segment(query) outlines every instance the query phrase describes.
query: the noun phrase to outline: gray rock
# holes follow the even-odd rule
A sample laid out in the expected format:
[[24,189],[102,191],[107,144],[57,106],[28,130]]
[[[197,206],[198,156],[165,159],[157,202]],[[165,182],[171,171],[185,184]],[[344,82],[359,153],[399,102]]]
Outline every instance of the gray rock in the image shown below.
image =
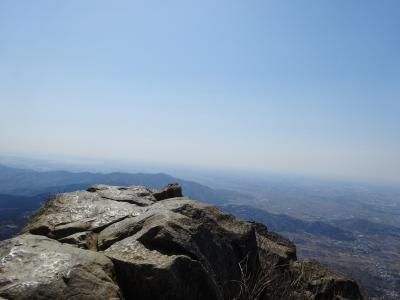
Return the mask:
[[[138,217],[124,220],[107,228],[99,234],[99,241],[104,245],[109,245],[111,235],[113,244],[105,250],[105,254],[113,260],[116,265],[118,274],[123,274],[121,278],[126,286],[135,287],[135,293],[139,293],[145,299],[187,299],[187,290],[197,291],[198,299],[213,299],[232,298],[239,292],[238,282],[241,276],[239,263],[247,257],[252,268],[256,270],[258,261],[256,237],[252,226],[248,223],[239,221],[231,216],[224,214],[216,208],[196,202],[187,198],[173,198],[156,203],[146,214]],[[159,281],[164,283],[164,292],[148,294],[149,290],[142,287],[147,286],[154,290],[154,284]],[[142,278],[145,282],[140,279],[141,274],[138,270],[144,270],[148,277],[157,279],[153,282],[146,281],[146,277]],[[186,282],[182,281],[189,276],[198,280]],[[118,241],[115,236],[125,237],[131,234],[131,236]],[[173,282],[165,278],[176,278]],[[182,285],[188,287],[182,290]]]
[[125,218],[135,216],[141,214],[144,210],[142,207],[125,202],[117,201],[103,198],[97,193],[82,191],[60,194],[50,199],[45,206],[36,213],[22,230],[22,233],[28,233],[45,235],[55,239],[59,239],[73,234],[78,232],[89,231],[98,231],[112,224]]
[[170,184],[169,184],[165,187],[162,190],[153,192],[154,197],[159,201],[161,200],[178,197],[182,197],[182,190],[181,186],[177,183],[172,183]]
[[133,235],[137,232],[142,229],[143,225],[147,218],[153,217],[153,212],[146,212],[138,216],[127,218],[119,222],[113,224],[107,227],[98,234],[97,241],[97,245],[100,250],[104,250],[114,243],[132,235]]
[[155,250],[151,250],[135,239],[135,237],[131,237],[114,244],[104,253],[113,260],[122,290],[128,299],[177,299],[223,299],[222,294],[216,283],[200,262],[185,255],[163,254]]
[[46,237],[26,234],[0,243],[0,296],[9,299],[21,300],[44,299],[121,299],[119,288],[114,279],[114,271],[112,262],[102,254],[83,250],[57,242]]
[[172,184],[157,192],[141,186],[122,187],[118,186],[94,185],[87,190],[58,195],[53,198],[31,218],[23,230],[24,234],[0,244],[0,297],[15,299],[122,299],[122,294],[125,299],[211,299],[274,299],[287,299],[289,290],[291,299],[334,299],[331,293],[339,291],[343,299],[362,299],[356,283],[348,278],[326,270],[320,265],[297,261],[295,245],[285,238],[268,230],[264,225],[242,221],[215,208],[183,197],[181,189],[177,184]]
[[98,195],[103,198],[106,199],[118,201],[127,202],[141,206],[147,206],[153,204],[156,200],[155,195],[154,197],[152,191],[142,186],[134,186],[124,187],[116,186],[98,185],[94,185],[87,190],[93,192],[97,192]]
[[284,268],[291,263],[297,260],[296,248],[294,244],[287,239],[273,232],[269,231],[265,225],[254,222],[250,222],[253,224],[257,234],[257,240],[259,251],[259,256],[261,264],[270,268],[278,268],[282,267]]
[[297,261],[290,265],[290,272],[298,278],[306,276],[306,280],[302,279],[303,290],[307,291],[314,297],[312,298],[318,300],[331,299],[362,299],[360,291],[356,282],[344,275],[330,270],[323,266],[318,261],[306,259],[302,261]]
[[59,239],[60,242],[74,245],[79,247],[80,248],[92,250],[97,250],[97,235],[94,233],[90,231],[87,231],[83,232],[79,232],[66,237],[62,238]]

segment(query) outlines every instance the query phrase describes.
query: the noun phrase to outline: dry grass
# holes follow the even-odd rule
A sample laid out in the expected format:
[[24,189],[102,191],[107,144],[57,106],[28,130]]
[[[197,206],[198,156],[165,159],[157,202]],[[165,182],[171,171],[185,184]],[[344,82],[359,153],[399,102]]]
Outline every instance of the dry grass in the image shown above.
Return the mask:
[[301,262],[296,262],[296,267],[293,267],[293,262],[290,262],[286,265],[282,263],[278,256],[268,249],[268,245],[259,245],[262,251],[264,249],[262,263],[259,270],[252,273],[248,266],[248,256],[238,264],[241,272],[241,278],[238,282],[240,289],[238,295],[231,300],[309,300],[313,299],[328,300],[337,300],[346,298],[340,295],[340,291],[333,286],[327,291],[322,290],[322,285],[315,284],[311,286],[310,283],[314,281],[313,273],[306,269],[306,265]]
[[308,279],[303,267],[299,272],[292,272],[288,270],[284,270],[286,266],[280,265],[276,265],[277,258],[271,255],[271,265],[266,268],[261,268],[254,274],[249,271],[247,265],[247,256],[239,265],[241,272],[241,279],[238,281],[240,288],[238,295],[232,300],[301,300],[307,300],[311,299],[312,294],[304,290],[304,284]]
[[265,274],[261,269],[255,274],[249,272],[248,267],[248,255],[239,263],[239,267],[241,272],[241,278],[238,282],[240,289],[238,295],[232,300],[249,300],[247,299],[259,300],[264,299],[263,295],[268,286],[268,279]]

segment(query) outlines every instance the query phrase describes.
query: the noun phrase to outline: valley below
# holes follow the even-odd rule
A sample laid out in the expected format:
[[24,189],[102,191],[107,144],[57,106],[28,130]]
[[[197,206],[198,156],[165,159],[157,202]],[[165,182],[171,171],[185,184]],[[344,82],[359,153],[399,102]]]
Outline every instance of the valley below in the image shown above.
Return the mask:
[[83,189],[93,184],[100,183],[118,185],[138,184],[158,188],[170,182],[179,182],[182,186],[185,194],[191,197],[216,206],[244,220],[262,222],[270,229],[287,237],[296,244],[299,257],[315,259],[335,270],[352,277],[358,281],[363,291],[372,299],[382,299],[395,300],[400,298],[400,191],[395,188],[384,188],[354,184],[330,183],[296,181],[290,180],[286,181],[270,179],[263,182],[249,182],[242,181],[225,183],[221,181],[218,185],[209,187],[202,182],[183,180],[165,174],[91,173],[75,173],[63,171],[41,172],[30,170],[17,169],[0,166],[0,240],[16,235],[32,213],[46,202],[47,198],[54,193]]

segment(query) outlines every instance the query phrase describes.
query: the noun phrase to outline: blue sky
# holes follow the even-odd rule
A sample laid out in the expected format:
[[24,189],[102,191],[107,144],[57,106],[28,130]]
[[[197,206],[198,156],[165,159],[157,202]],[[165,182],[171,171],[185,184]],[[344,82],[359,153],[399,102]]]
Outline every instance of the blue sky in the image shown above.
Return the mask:
[[4,154],[74,156],[223,168],[341,177],[400,181],[400,3],[396,0],[372,1],[366,0],[260,1],[12,1],[0,1],[0,152]]

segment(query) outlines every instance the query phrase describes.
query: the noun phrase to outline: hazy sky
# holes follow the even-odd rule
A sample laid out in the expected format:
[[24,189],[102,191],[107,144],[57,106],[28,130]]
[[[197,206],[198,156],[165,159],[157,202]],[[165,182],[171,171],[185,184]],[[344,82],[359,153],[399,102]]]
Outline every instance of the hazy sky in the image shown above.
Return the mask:
[[253,170],[395,180],[400,182],[400,1],[394,0],[234,1],[187,1],[29,1],[1,0],[0,8],[0,152],[4,154],[31,155],[61,155]]

